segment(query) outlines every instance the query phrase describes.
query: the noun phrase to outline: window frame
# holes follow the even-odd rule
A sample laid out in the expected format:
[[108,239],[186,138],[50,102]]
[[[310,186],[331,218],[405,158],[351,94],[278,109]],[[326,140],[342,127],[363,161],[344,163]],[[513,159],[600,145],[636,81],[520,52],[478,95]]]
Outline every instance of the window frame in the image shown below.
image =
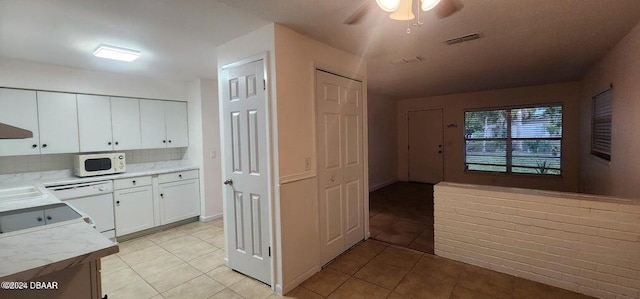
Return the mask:
[[[485,107],[471,108],[463,110],[463,155],[464,173],[474,173],[511,176],[533,176],[543,178],[562,178],[565,170],[563,153],[564,149],[565,123],[565,111],[563,102],[549,102],[551,103],[528,104],[503,106]],[[535,173],[529,173],[513,172],[512,169],[514,167],[512,161],[513,156],[512,149],[513,147],[512,140],[560,140],[560,146],[560,174],[554,175]],[[529,138],[511,138],[511,110],[518,109],[526,109],[546,107],[555,107],[560,106],[562,110],[562,126],[561,137]],[[506,138],[500,138],[472,139],[467,139],[465,130],[466,122],[466,112],[496,111],[497,110],[506,110]],[[467,141],[504,141],[506,142],[505,152],[505,165],[471,163],[476,165],[499,166],[505,166],[505,171],[475,170],[468,168],[467,157]],[[514,166],[517,168],[535,168],[524,166]]]
[[[612,123],[613,115],[613,85],[611,84],[607,89],[599,93],[592,97],[591,110],[591,133],[590,154],[600,159],[610,162],[611,160],[612,137],[613,129]],[[598,121],[603,122],[607,122],[609,126],[609,152],[605,152],[594,148],[596,138],[595,129],[596,125]],[[596,118],[596,102],[600,97],[608,95],[610,113],[608,117],[604,117]]]

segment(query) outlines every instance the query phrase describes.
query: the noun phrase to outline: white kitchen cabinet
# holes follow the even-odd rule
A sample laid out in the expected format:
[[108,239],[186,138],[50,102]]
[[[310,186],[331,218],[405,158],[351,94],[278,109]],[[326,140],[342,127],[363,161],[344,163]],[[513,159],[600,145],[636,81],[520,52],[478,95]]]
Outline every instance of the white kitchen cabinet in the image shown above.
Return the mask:
[[17,139],[0,139],[0,156],[34,155],[40,154],[39,141],[38,119],[36,93],[36,91],[0,88],[0,122],[12,126],[31,131],[33,134],[33,138]]
[[160,209],[160,224],[162,225],[200,215],[200,205],[199,180],[197,179],[187,179],[164,183],[159,183]]
[[188,147],[189,144],[188,133],[187,104],[184,102],[165,102],[166,135],[167,137],[167,147]]
[[147,229],[154,227],[153,198],[152,185],[130,188],[114,191],[115,209],[115,222],[116,236],[121,236]]
[[37,91],[37,95],[39,130],[39,142],[41,154],[76,153],[79,152],[78,125],[76,95],[68,93],[48,92]]
[[186,102],[161,101],[151,100],[140,100],[141,136],[142,134],[142,148],[155,148],[188,147],[188,131],[187,108]]
[[139,99],[111,97],[111,115],[113,150],[127,150],[140,149],[142,145],[141,141],[140,118],[140,114]]
[[110,98],[106,96],[85,95],[79,94],[77,96],[79,134],[80,152],[86,152],[109,151],[113,150],[112,141],[111,108]]
[[6,233],[39,226],[45,225],[44,216],[44,210],[36,210],[28,212],[0,216],[0,232]]

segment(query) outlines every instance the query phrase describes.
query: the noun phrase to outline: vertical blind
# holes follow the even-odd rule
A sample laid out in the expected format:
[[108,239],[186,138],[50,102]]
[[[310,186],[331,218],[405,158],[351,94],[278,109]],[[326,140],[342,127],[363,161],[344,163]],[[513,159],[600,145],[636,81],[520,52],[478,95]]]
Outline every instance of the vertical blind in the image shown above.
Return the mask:
[[611,88],[593,97],[592,126],[592,131],[591,154],[606,160],[611,161],[611,155],[612,111],[612,88]]

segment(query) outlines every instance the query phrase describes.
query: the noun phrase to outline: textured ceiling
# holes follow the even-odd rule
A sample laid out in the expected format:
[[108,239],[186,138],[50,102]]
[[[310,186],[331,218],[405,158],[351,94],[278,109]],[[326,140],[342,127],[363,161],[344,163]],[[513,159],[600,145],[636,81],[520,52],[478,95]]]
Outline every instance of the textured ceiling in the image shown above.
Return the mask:
[[[640,0],[460,0],[464,5],[463,10],[449,18],[439,20],[431,13],[422,13],[423,27],[413,27],[411,35],[405,33],[407,22],[391,21],[375,4],[375,0],[49,0],[0,0],[0,56],[87,69],[178,80],[216,77],[215,47],[272,22],[277,22],[330,45],[365,57],[368,62],[369,91],[399,98],[415,97],[555,82],[579,79],[589,67],[619,41],[640,19]],[[144,57],[130,64],[94,58],[91,53],[101,42],[141,50]],[[341,23],[365,2],[372,8],[360,24],[348,26]],[[443,44],[445,39],[482,31],[484,39],[450,46]],[[391,61],[420,55],[426,58],[423,63],[392,65]]]
[[[405,34],[407,22],[390,20],[375,4],[375,0],[220,0],[265,19],[285,25],[297,31],[336,47],[365,57],[368,62],[369,91],[390,95],[396,98],[406,98],[575,80],[579,79],[591,65],[619,41],[640,19],[640,0],[460,0],[465,6],[460,12],[448,18],[439,21],[432,12],[422,13],[423,26],[412,28],[411,34]],[[365,2],[373,4],[366,18],[358,25],[345,26],[341,22]],[[475,32],[483,32],[483,39],[450,46],[443,43],[447,39]],[[423,63],[394,65],[391,61],[420,55],[426,58]]]
[[[192,80],[198,78],[217,78],[216,46],[270,23],[214,0],[0,0],[0,56],[85,69],[113,72],[176,80]],[[133,63],[118,62],[93,57],[92,52],[102,43],[129,48],[142,51],[142,57]]]

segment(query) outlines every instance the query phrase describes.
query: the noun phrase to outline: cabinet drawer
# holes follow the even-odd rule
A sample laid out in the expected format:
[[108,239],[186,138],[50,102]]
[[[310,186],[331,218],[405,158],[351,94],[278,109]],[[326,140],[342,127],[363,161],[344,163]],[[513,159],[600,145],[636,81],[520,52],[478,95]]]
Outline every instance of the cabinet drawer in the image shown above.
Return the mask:
[[198,178],[198,170],[190,170],[188,171],[176,172],[158,175],[159,183],[163,183],[170,182],[185,180]]
[[143,186],[151,185],[152,184],[152,180],[151,176],[145,176],[141,177],[137,177],[121,179],[114,180],[114,190],[118,190],[128,188]]

